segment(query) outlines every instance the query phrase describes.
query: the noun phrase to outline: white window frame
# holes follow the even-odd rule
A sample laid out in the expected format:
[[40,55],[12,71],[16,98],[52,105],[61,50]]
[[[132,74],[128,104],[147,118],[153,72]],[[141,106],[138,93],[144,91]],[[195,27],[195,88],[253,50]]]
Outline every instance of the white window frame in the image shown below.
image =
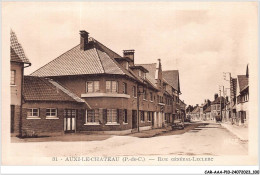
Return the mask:
[[[112,80],[106,80],[106,93],[119,93],[119,91],[118,88],[119,90],[118,85],[119,85],[118,81]],[[113,87],[113,83],[116,83],[116,91],[114,92],[112,91]],[[109,81],[109,89],[107,89],[107,84]]]
[[[107,117],[106,121],[107,121],[106,125],[119,125],[118,121],[117,123],[118,119],[119,116],[118,115],[118,110],[116,109],[107,109],[107,116],[105,117]],[[116,118],[115,116],[116,120],[117,121],[113,121],[113,110],[116,114]],[[111,121],[108,121],[108,119],[110,116],[111,114]]]
[[127,83],[123,82],[123,94],[127,94]]
[[[39,114],[39,109],[37,108],[28,108],[27,111],[27,119],[40,119]],[[32,110],[37,110],[37,116],[33,115],[34,111]],[[30,110],[32,111],[30,111],[32,115],[28,115],[29,111]]]
[[[46,108],[46,114],[46,119],[59,119],[57,116],[57,108]],[[51,110],[55,110],[55,115],[49,115],[47,115],[48,112],[47,111],[50,110],[50,113],[51,114],[53,113]]]
[[133,92],[133,97],[135,97],[136,99],[137,95],[137,91],[136,86],[133,86],[132,91],[133,91],[132,94]]
[[[100,86],[99,81],[86,81],[86,93],[91,93],[100,92]],[[89,91],[89,87],[88,89],[89,85],[88,87],[89,83],[92,83],[92,91]]]
[[[94,109],[90,110],[86,110],[85,121],[85,125],[100,125],[99,121],[99,109]],[[95,121],[93,122],[89,122],[88,119],[88,115],[90,111],[92,111],[93,110],[93,112],[94,117]],[[98,115],[96,115],[97,113]]]
[[[10,81],[10,85],[16,85],[16,70],[11,70]],[[13,81],[12,82],[12,80],[13,80]]]

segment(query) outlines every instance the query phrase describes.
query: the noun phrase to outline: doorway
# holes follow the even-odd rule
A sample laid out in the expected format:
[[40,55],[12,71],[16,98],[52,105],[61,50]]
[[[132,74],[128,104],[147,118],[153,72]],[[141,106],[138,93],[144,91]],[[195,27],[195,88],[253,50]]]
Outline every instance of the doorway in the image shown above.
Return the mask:
[[64,112],[64,129],[65,133],[72,133],[76,131],[76,122],[77,110],[75,109],[65,109]]

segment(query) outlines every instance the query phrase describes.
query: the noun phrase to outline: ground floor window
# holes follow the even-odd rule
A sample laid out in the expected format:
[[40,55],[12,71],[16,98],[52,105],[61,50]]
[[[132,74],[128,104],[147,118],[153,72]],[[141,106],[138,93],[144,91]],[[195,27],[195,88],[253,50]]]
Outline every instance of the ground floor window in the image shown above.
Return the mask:
[[39,109],[35,108],[29,108],[31,109],[27,109],[27,118],[38,118],[39,116]]
[[145,121],[144,112],[145,111],[140,111],[140,121],[143,122]]
[[86,123],[99,123],[99,110],[97,109],[93,110],[86,110]]
[[119,121],[118,110],[116,109],[107,109],[107,123],[119,123]]
[[57,118],[57,109],[53,108],[47,108],[46,111],[46,118]]
[[128,123],[127,118],[127,111],[128,110],[124,109],[122,115],[123,119],[123,123]]
[[149,122],[152,121],[153,113],[154,112],[148,112],[148,116],[147,119]]

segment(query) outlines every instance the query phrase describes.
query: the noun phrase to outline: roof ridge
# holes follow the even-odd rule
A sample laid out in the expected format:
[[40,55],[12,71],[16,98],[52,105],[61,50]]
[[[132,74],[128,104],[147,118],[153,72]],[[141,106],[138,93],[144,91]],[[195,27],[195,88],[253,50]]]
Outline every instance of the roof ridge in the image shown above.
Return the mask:
[[106,48],[107,49],[119,56],[122,57],[122,56],[110,49],[106,46],[94,38],[93,37],[89,37],[95,41],[93,42],[96,42],[100,44]]
[[30,74],[31,76],[35,76],[33,74],[42,68],[48,65],[53,62],[57,59],[59,58],[68,52],[74,49],[80,45],[79,43],[78,45],[77,45],[73,47],[67,51],[63,53],[57,57],[46,64],[42,66]]
[[95,50],[98,57],[103,70],[103,73],[105,73],[105,70],[102,62],[99,54],[96,47],[94,47]]

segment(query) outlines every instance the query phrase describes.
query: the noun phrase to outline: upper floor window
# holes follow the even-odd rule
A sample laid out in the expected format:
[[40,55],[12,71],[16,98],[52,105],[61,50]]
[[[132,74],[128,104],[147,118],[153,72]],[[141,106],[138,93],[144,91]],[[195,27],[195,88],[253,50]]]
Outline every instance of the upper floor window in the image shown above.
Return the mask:
[[142,74],[141,70],[138,70],[138,75],[141,76],[142,76]]
[[150,92],[150,101],[153,101],[153,94],[154,93]]
[[135,87],[134,85],[132,89],[133,97],[137,97],[136,89],[136,85]]
[[118,82],[116,81],[106,81],[106,92],[114,93],[118,93]]
[[144,90],[143,95],[143,99],[146,100],[147,98],[146,90]]
[[123,94],[127,94],[127,83],[123,83]]
[[16,71],[15,70],[11,70],[11,78],[10,83],[11,85],[15,85]]
[[99,88],[99,81],[87,81],[86,84],[86,92],[90,93],[95,92],[99,92],[100,91]]

